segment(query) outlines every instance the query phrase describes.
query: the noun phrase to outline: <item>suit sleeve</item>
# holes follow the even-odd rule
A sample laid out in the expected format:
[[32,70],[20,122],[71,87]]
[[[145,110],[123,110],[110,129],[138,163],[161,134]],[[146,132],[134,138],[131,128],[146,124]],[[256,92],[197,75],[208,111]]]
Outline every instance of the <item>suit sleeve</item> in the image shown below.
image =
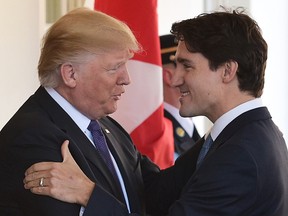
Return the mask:
[[227,147],[224,149],[219,149],[217,153],[213,155],[205,161],[184,188],[180,197],[171,207],[168,216],[174,216],[183,215],[181,216],[199,215],[212,216],[216,215],[227,216],[238,216],[247,215],[246,210],[256,201],[257,187],[257,168],[253,159],[250,154],[240,147],[234,147]]
[[175,165],[171,167],[164,170],[159,170],[151,169],[151,165],[143,165],[142,171],[145,188],[146,203],[147,211],[150,214],[159,216],[168,214],[168,210],[173,203],[179,198],[182,190],[185,185],[191,177],[195,170],[196,166],[197,157],[202,145],[203,141],[201,138],[193,147],[183,154],[176,160]]
[[62,158],[60,149],[63,142],[66,138],[64,133],[60,131],[51,124],[46,122],[44,125],[42,119],[34,118],[25,118],[24,121],[30,121],[22,128],[16,126],[12,131],[16,132],[13,138],[10,138],[10,143],[11,147],[7,150],[6,167],[6,173],[4,181],[7,188],[5,193],[7,200],[13,201],[13,205],[8,207],[14,208],[14,205],[18,205],[17,207],[23,216],[49,216],[53,215],[70,216],[79,215],[80,207],[79,205],[62,202],[50,197],[34,194],[24,188],[23,182],[25,170],[34,163],[44,161],[50,161],[61,162]]
[[96,185],[89,200],[84,212],[83,216],[90,216],[103,215],[128,216],[129,214],[126,207],[114,197],[107,192],[99,186]]

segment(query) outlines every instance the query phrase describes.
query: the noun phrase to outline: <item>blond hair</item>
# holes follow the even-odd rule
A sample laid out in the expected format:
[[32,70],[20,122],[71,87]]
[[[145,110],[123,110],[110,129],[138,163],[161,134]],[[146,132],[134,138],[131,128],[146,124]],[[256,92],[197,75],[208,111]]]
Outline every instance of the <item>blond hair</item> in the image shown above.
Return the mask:
[[41,54],[38,65],[38,74],[41,85],[47,87],[57,87],[60,80],[60,76],[59,69],[62,64],[66,62],[77,63],[81,63],[85,57],[96,54],[111,51],[117,49],[127,49],[134,53],[140,51],[140,46],[132,32],[126,24],[110,16],[98,11],[94,11],[87,8],[78,8],[68,13],[62,17],[53,25],[49,29],[43,39]]

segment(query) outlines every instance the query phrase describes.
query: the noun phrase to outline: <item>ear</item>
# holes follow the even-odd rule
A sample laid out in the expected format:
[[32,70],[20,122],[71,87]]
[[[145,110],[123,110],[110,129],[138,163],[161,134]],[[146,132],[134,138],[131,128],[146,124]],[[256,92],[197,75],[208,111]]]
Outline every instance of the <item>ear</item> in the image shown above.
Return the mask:
[[236,75],[238,68],[238,63],[235,61],[231,61],[233,60],[229,61],[225,63],[224,64],[224,70],[222,74],[222,79],[223,83],[227,83],[234,79],[236,76]]
[[171,86],[171,82],[172,76],[173,75],[171,70],[167,68],[163,67],[163,79],[165,84],[169,86]]
[[70,87],[74,87],[76,86],[75,69],[74,69],[72,64],[70,63],[65,63],[61,65],[60,72],[61,76],[63,80],[64,84]]

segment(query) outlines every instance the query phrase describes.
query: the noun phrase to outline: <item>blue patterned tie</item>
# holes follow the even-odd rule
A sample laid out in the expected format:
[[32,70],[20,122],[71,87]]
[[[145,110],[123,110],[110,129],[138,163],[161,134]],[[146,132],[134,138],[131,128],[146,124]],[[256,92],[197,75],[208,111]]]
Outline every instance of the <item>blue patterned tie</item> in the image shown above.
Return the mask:
[[211,135],[212,134],[209,134],[206,139],[205,142],[204,142],[198,157],[197,162],[197,169],[203,161],[211,146],[213,142]]
[[91,133],[93,138],[93,141],[97,150],[100,154],[102,159],[103,159],[109,169],[117,181],[119,181],[115,168],[112,161],[104,135],[98,122],[94,120],[91,120],[90,125],[89,123],[88,129]]

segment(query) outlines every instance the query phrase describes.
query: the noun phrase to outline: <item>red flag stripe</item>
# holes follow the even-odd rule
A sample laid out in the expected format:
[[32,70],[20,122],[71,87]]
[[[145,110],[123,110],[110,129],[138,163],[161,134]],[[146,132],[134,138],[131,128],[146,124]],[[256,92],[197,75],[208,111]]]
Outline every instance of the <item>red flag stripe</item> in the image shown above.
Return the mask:
[[158,37],[158,27],[157,4],[157,0],[95,0],[95,9],[99,10],[123,21],[130,27],[138,40],[144,48],[145,52],[140,55],[136,55],[134,59],[154,64],[161,66],[160,43]]
[[125,22],[132,30],[138,40],[143,47],[144,52],[140,54],[136,54],[133,59],[128,64],[128,69],[131,75],[132,84],[128,86],[126,91],[119,103],[118,110],[113,116],[117,121],[119,121],[130,134],[137,147],[142,153],[147,155],[157,164],[163,169],[173,164],[173,154],[174,150],[173,143],[173,134],[171,122],[164,118],[163,111],[163,97],[160,47],[158,33],[157,4],[157,0],[96,0],[94,9],[99,10]]

